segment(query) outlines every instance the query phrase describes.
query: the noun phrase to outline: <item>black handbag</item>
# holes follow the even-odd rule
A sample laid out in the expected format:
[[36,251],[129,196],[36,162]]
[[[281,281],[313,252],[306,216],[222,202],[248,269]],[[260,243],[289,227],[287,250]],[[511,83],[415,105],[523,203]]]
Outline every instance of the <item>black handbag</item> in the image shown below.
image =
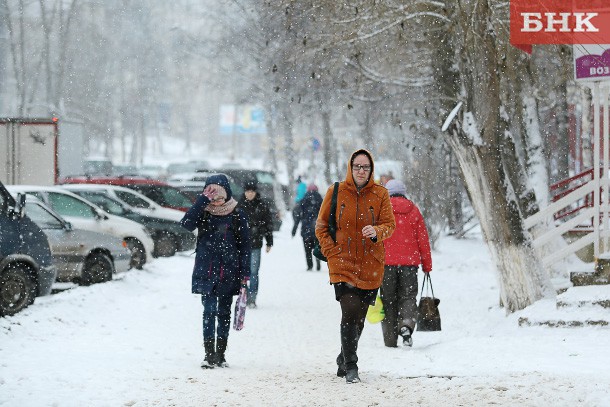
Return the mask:
[[[328,231],[332,239],[336,242],[336,228],[337,230],[336,218],[337,198],[338,192],[339,182],[335,182],[332,196],[331,201],[331,210],[329,216]],[[316,237],[316,239],[313,250],[313,255],[320,260],[325,262],[327,261],[326,257],[322,253],[320,244]]]
[[[434,296],[431,280],[430,273],[424,273],[424,280],[422,284],[422,290],[420,295],[420,299],[418,307],[417,331],[441,331],[441,318],[438,306],[441,300]],[[433,297],[423,296],[424,286],[428,289],[428,285]]]

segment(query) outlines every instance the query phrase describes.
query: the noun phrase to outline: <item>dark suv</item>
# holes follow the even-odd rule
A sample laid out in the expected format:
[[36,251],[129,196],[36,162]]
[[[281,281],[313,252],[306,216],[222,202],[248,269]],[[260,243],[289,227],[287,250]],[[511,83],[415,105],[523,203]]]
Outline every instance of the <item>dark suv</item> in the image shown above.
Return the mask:
[[47,237],[39,227],[25,215],[25,195],[18,195],[17,203],[0,181],[0,316],[9,316],[15,314],[34,302],[35,297],[50,294],[52,285],[56,278],[56,269],[53,262]]

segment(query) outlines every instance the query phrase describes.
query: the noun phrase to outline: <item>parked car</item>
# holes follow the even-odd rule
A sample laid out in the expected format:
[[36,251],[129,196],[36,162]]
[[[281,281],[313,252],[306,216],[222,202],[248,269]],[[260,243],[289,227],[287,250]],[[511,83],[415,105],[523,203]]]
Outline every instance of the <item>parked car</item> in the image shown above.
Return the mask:
[[112,168],[112,175],[115,176],[136,175],[138,175],[138,167],[134,165],[128,164],[115,164]]
[[104,210],[108,213],[129,219],[142,224],[147,228],[154,242],[154,246],[153,257],[169,257],[174,255],[177,251],[194,250],[197,237],[191,232],[182,227],[178,222],[144,215],[135,212],[126,207],[119,201],[105,194],[104,191],[98,191],[78,189],[79,185],[67,185],[71,191]]
[[160,205],[133,189],[114,185],[100,184],[64,184],[61,186],[71,191],[91,191],[102,192],[106,195],[119,201],[124,205],[133,211],[144,215],[180,222],[184,215],[184,212],[174,209],[166,208]]
[[114,236],[75,228],[57,213],[33,196],[28,196],[26,203],[26,210],[28,215],[46,234],[57,271],[56,281],[63,282],[77,282],[83,285],[101,282],[110,281],[114,273],[127,271],[130,267],[131,253],[125,241]]
[[134,177],[130,176],[118,177],[91,177],[82,176],[78,177],[66,177],[60,182],[63,184],[103,184],[123,186],[133,189],[139,192],[163,207],[180,210],[185,212],[189,209],[193,202],[187,195],[183,194],[177,189],[163,182],[143,177]]
[[169,178],[174,174],[195,172],[199,170],[204,170],[211,167],[208,162],[204,160],[193,160],[186,162],[178,162],[170,163],[167,167],[167,174]]
[[166,178],[166,172],[163,166],[159,165],[144,165],[138,168],[138,174],[154,179],[158,180]]
[[111,175],[113,172],[113,165],[110,159],[106,157],[89,157],[84,160],[83,167],[84,174],[89,175]]
[[110,214],[80,197],[60,187],[50,187],[36,186],[17,185],[6,187],[10,192],[15,193],[21,192],[33,195],[42,201],[67,220],[76,228],[106,233],[125,240],[131,252],[131,266],[140,269],[152,255],[154,243],[144,226],[136,222]]
[[39,226],[34,223],[26,214],[25,205],[25,195],[19,195],[17,201],[12,197],[0,181],[0,316],[9,316],[14,315],[33,303],[36,296],[42,296],[50,294],[52,285],[56,278],[57,271],[53,261],[47,238]]
[[[205,186],[206,178],[215,173],[206,171],[201,171],[197,172],[192,172],[175,174],[167,179],[168,184],[178,189],[183,193],[189,196],[194,201],[202,192]],[[227,177],[228,179],[234,196],[238,197],[237,193],[235,188],[239,188],[231,177]]]

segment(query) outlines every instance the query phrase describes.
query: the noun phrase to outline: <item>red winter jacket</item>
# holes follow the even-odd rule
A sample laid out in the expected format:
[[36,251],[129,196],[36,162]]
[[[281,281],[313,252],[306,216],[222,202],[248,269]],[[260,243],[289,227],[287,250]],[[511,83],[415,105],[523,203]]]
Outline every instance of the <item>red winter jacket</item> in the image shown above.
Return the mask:
[[423,217],[415,204],[404,196],[392,196],[390,199],[396,223],[396,227],[392,236],[384,241],[385,251],[385,265],[396,265],[417,266],[421,264],[424,272],[430,272],[432,269],[432,259],[428,233],[424,221]]

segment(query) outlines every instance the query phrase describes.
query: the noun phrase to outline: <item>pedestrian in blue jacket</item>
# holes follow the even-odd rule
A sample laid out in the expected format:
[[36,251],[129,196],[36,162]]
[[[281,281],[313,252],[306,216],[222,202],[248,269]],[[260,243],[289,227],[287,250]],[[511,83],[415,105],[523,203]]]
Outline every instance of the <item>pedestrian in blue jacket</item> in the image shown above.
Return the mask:
[[246,285],[250,276],[250,239],[248,222],[243,213],[237,208],[237,201],[233,198],[228,178],[223,174],[216,174],[207,178],[203,192],[181,220],[181,225],[191,231],[198,228],[198,235],[195,262],[192,277],[192,293],[201,295],[203,307],[203,333],[205,356],[201,368],[228,367],[225,356],[230,327],[232,301],[234,296],[238,294],[241,285]]

